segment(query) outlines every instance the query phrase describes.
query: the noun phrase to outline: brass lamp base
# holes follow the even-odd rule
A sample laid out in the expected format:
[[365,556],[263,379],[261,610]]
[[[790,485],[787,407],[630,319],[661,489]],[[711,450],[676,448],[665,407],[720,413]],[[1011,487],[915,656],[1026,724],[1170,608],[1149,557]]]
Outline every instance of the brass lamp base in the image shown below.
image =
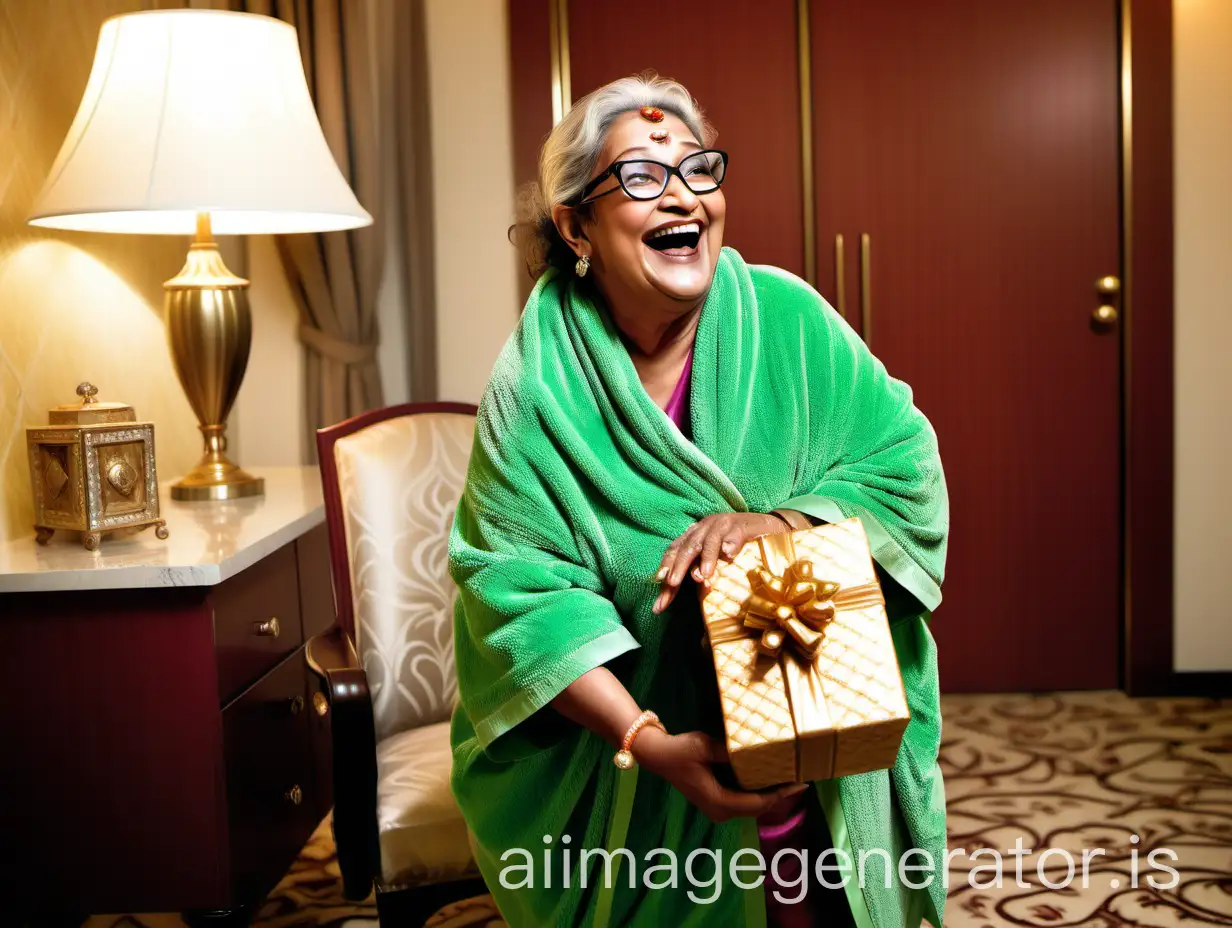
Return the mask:
[[176,500],[224,500],[261,495],[264,491],[264,479],[247,473],[226,456],[226,420],[243,379],[251,344],[251,320],[247,297],[248,281],[229,272],[211,235],[208,213],[198,215],[196,236],[181,274],[165,283],[168,338],[178,378],[197,417],[205,445],[205,455],[189,473],[171,486],[171,497]]
[[170,486],[171,498],[178,501],[227,500],[262,495],[264,491],[264,478],[251,475],[229,460],[225,454],[208,452],[188,474]]

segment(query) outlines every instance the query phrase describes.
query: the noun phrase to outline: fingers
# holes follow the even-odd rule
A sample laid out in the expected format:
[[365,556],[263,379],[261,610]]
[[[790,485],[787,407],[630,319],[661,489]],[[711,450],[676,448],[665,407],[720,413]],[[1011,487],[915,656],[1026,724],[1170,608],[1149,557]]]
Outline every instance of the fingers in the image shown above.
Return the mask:
[[715,822],[723,822],[736,817],[761,817],[788,798],[810,788],[811,784],[787,784],[773,791],[749,792],[724,786],[715,776],[711,764],[727,763],[729,759],[724,742],[698,730],[669,736],[670,746],[663,754],[668,758],[659,773],[667,778],[692,803]]
[[738,523],[733,523],[723,535],[720,549],[725,559],[732,560],[739,552],[747,539],[747,534]]
[[719,784],[720,794],[718,798],[722,804],[739,816],[759,816],[773,808],[787,797],[803,791],[808,788],[808,784],[798,784],[768,793],[742,792],[725,787]]
[[674,600],[679,590],[679,586],[673,586],[667,585],[662,591],[657,598],[653,610],[657,613],[664,611]]
[[698,529],[701,524],[700,522],[692,525],[679,537],[669,544],[661,561],[660,567],[655,576],[657,582],[667,582],[681,548]]
[[699,583],[706,583],[713,575],[724,538],[729,531],[730,520],[719,519],[708,530],[702,543],[700,563],[693,571],[693,579]]
[[661,560],[660,566],[654,578],[658,582],[663,582],[666,578],[674,561],[676,552],[684,535],[672,542],[667,548]]
[[670,545],[656,577],[665,586],[654,602],[653,610],[656,614],[662,612],[674,599],[687,570],[701,549],[701,540],[706,530],[704,520],[693,525],[679,538]]
[[798,794],[810,788],[810,784],[792,784],[770,793],[756,793],[733,790],[725,787],[714,779],[709,802],[710,809],[702,809],[709,817],[719,822],[738,817],[757,817],[764,814],[788,797]]
[[708,528],[706,520],[702,520],[690,528],[681,539],[681,543],[676,552],[674,562],[667,576],[666,581],[670,587],[678,587],[683,580],[687,571],[701,550],[702,546],[702,541]]
[[660,613],[674,600],[685,577],[691,571],[693,579],[699,583],[708,583],[714,575],[719,557],[731,561],[747,541],[767,529],[783,525],[777,517],[751,513],[724,513],[703,518],[691,526],[667,548],[654,579],[664,585],[653,605],[653,612]]
[[683,545],[697,527],[696,523],[683,534],[669,545],[661,561],[660,567],[655,576],[656,581],[665,585],[656,599],[652,609],[655,614],[660,613],[671,600],[669,581],[677,556]]

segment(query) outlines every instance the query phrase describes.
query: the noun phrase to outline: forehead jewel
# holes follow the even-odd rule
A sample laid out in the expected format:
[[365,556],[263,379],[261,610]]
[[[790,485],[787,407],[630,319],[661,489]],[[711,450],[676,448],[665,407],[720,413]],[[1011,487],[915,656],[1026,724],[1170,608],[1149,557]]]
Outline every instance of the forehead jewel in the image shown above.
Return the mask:
[[653,123],[661,122],[664,118],[664,113],[660,108],[649,106],[640,107],[639,114],[645,119]]

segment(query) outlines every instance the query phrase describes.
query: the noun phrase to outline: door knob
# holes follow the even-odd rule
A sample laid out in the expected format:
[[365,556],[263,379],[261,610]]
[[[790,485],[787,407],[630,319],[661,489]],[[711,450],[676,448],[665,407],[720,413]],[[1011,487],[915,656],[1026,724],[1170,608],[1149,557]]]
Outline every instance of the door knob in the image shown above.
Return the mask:
[[1093,321],[1097,324],[1103,326],[1111,326],[1115,324],[1118,318],[1118,312],[1114,306],[1107,304],[1102,304],[1092,314]]
[[1115,326],[1119,315],[1117,306],[1119,302],[1121,287],[1121,281],[1117,276],[1107,275],[1095,280],[1095,289],[1100,298],[1100,305],[1092,312],[1092,326],[1098,330],[1109,330]]

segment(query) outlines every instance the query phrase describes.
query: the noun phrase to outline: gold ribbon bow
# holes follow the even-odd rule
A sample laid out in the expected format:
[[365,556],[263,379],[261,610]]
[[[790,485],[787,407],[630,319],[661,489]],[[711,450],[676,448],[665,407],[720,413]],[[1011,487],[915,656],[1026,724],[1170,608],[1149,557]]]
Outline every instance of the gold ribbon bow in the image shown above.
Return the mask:
[[837,582],[817,580],[813,563],[806,558],[797,558],[792,533],[777,533],[757,538],[764,564],[748,572],[751,594],[742,605],[738,616],[711,623],[707,633],[712,644],[739,639],[752,633],[758,637],[758,651],[777,659],[787,644],[807,663],[815,659],[824,640],[825,629],[839,609],[861,608],[885,603],[878,584],[872,583],[844,588]]
[[777,659],[785,643],[790,642],[801,656],[810,660],[815,658],[821,646],[824,628],[834,618],[835,610],[832,598],[841,586],[836,582],[815,580],[813,562],[803,558],[792,561],[782,573],[776,573],[766,566],[755,568],[748,573],[752,592],[742,609],[741,617],[745,628],[761,632],[757,650]]

